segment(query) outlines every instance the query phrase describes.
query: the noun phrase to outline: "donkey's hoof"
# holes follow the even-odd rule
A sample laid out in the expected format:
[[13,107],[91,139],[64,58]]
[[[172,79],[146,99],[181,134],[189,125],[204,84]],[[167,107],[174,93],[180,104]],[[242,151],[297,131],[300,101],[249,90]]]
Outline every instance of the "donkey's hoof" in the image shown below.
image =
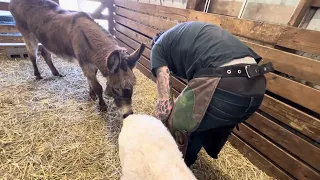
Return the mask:
[[59,77],[65,77],[65,75],[62,75],[58,73],[59,74],[54,74],[54,76]]
[[38,76],[36,76],[36,80],[39,80],[43,79],[40,75]]
[[96,94],[92,93],[89,93],[89,96],[91,100],[96,101],[97,97]]
[[99,107],[100,111],[105,112],[109,109],[108,108],[107,105],[100,105]]

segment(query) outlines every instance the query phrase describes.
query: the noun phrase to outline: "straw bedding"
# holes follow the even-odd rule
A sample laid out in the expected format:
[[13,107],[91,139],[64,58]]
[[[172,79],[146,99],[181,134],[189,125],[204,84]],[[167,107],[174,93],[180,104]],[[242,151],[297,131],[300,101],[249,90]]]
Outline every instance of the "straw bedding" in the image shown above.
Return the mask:
[[[117,140],[121,125],[118,112],[114,108],[111,99],[105,98],[109,108],[108,113],[100,113],[97,108],[97,102],[89,101],[87,81],[78,65],[55,58],[54,62],[58,70],[67,77],[61,78],[53,77],[49,69],[42,59],[39,59],[39,67],[44,78],[41,82],[34,80],[32,67],[30,60],[9,60],[4,56],[0,56],[0,176],[3,179],[119,179],[121,172],[118,156]],[[199,159],[192,169],[198,179],[238,179],[258,180],[271,178],[254,166],[229,144],[224,147],[219,160],[212,160],[202,151]],[[156,88],[154,83],[137,70],[135,70],[138,82],[134,95],[133,103],[135,112],[151,114],[156,98]],[[99,81],[104,85],[104,80],[100,76]]]

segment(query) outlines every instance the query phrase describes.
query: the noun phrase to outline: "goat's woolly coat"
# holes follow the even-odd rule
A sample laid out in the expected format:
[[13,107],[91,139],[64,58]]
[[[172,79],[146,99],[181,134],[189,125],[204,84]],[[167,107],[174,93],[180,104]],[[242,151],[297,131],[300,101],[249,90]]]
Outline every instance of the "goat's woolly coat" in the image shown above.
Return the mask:
[[177,145],[172,136],[164,125],[163,125],[161,121],[151,116],[145,115],[131,115],[125,119],[124,118],[123,125],[119,138],[119,154],[122,170],[122,180],[175,180],[195,180],[196,178],[186,165],[182,157],[182,154],[179,150]]

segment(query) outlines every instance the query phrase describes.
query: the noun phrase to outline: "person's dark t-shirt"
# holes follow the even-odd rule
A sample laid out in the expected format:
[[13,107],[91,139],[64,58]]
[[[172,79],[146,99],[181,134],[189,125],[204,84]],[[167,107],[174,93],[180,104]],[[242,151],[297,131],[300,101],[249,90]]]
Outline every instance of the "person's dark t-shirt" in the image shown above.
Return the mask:
[[184,23],[181,23],[170,29],[160,36],[152,48],[151,55],[151,68],[152,72],[156,77],[156,69],[163,66],[167,66],[172,73],[179,77],[189,80],[191,80],[196,70],[209,67],[217,67],[234,59],[241,58],[248,56],[253,57],[258,64],[261,59],[261,57],[231,34],[225,30],[215,25],[202,22],[188,22]]

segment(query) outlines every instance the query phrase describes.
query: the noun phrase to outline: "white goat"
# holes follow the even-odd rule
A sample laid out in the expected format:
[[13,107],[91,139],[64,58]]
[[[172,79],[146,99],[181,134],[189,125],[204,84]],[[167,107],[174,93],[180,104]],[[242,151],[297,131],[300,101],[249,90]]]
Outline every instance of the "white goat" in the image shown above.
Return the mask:
[[121,180],[196,180],[194,175],[186,165],[182,157],[182,154],[179,150],[177,145],[172,136],[160,120],[148,115],[131,115],[123,120],[123,126],[119,138],[119,154],[122,170],[122,175]]

